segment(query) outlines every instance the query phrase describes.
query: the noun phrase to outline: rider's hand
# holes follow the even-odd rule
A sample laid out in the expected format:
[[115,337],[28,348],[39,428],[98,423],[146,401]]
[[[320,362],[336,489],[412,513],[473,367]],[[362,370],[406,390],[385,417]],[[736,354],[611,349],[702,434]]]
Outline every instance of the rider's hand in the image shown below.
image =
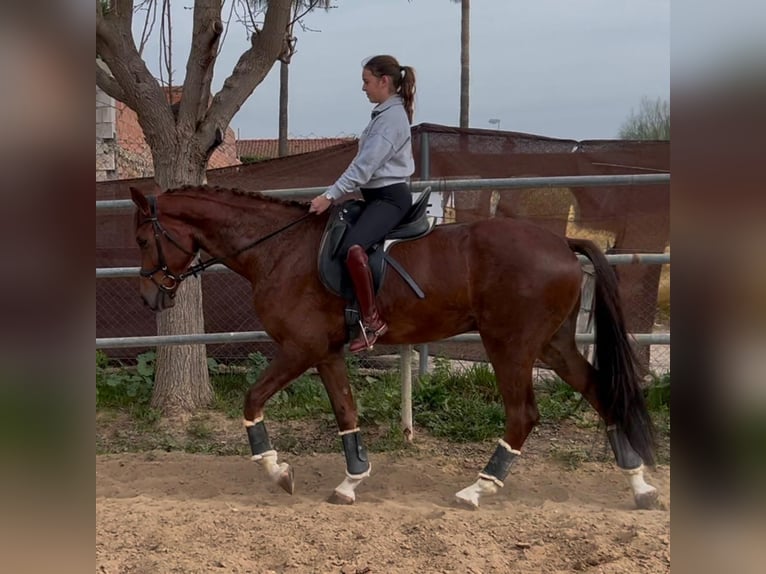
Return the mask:
[[321,214],[331,206],[333,202],[323,194],[322,194],[312,199],[310,206],[309,213]]

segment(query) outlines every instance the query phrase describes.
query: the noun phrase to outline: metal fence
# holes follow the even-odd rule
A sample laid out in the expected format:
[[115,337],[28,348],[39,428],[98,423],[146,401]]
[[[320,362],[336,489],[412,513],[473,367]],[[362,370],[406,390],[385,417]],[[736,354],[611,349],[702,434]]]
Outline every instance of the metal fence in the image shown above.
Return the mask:
[[[488,189],[559,188],[563,186],[625,186],[669,183],[670,174],[655,174],[545,177],[525,177],[494,179],[447,180],[425,180],[412,183],[413,191],[420,191],[430,186],[433,194]],[[116,321],[123,320],[128,327],[124,336],[97,338],[95,347],[103,349],[147,347],[163,344],[203,343],[213,345],[227,345],[240,344],[242,350],[230,359],[247,358],[248,348],[241,343],[259,343],[251,349],[267,350],[270,340],[265,332],[249,329],[245,320],[240,331],[235,331],[166,337],[129,333],[130,317],[120,317],[121,297],[128,301],[137,298],[136,284],[126,283],[124,293],[117,293],[114,298],[114,308],[99,310],[115,316]],[[658,308],[631,311],[652,314],[658,332],[633,334],[637,344],[648,347],[648,362],[651,369],[658,372],[669,371],[669,334],[666,317],[657,316]],[[448,355],[457,360],[485,360],[477,334],[467,334],[439,342],[431,348],[421,348],[420,373],[427,369],[427,354]],[[203,290],[219,276],[216,288],[228,291],[236,298],[249,297],[249,284],[222,266],[212,266],[204,278]],[[607,259],[614,265],[649,265],[662,266],[666,272],[670,259],[669,253],[633,254],[608,254]],[[96,273],[97,279],[138,277],[138,267],[97,268]],[[309,188],[272,190],[266,193],[279,197],[304,198],[313,197],[325,189],[323,186]],[[129,200],[96,201],[97,210],[118,211],[132,210],[134,204]],[[215,325],[215,310],[206,310],[206,323]],[[592,336],[588,331],[577,336],[586,345]],[[221,285],[220,275],[227,273],[226,285]],[[397,350],[383,348],[383,352],[394,352]]]
[[[487,361],[478,334],[469,333],[418,347],[419,363],[415,363],[412,346],[394,348],[376,345],[377,357],[367,357],[362,366],[381,365],[381,354],[393,358],[401,376],[402,386],[402,426],[412,437],[412,376],[415,368],[421,376],[429,370],[429,356],[439,356],[458,361]],[[430,186],[433,193],[488,189],[558,188],[564,186],[619,186],[665,184],[669,182],[670,174],[542,177],[466,180],[427,180],[412,183],[413,191],[420,191]],[[219,348],[237,345],[244,360],[252,350],[268,351],[272,343],[266,332],[248,329],[246,321],[240,331],[203,333],[191,335],[164,336],[127,334],[123,336],[96,339],[96,349],[111,349],[144,348],[162,345],[201,343]],[[669,316],[665,317],[658,305],[654,304],[645,309],[630,309],[631,313],[646,313],[651,315],[652,332],[632,333],[633,338],[643,351],[643,360],[650,370],[659,373],[670,372],[669,347],[670,341]],[[222,266],[212,266],[203,278],[203,296],[207,285],[218,280],[217,288],[237,297],[249,296],[249,283]],[[606,254],[612,265],[651,265],[660,267],[660,288],[669,266],[670,253],[632,253],[628,254]],[[577,339],[586,357],[593,338],[589,296],[589,276],[586,263]],[[96,268],[96,278],[102,280],[116,280],[138,277],[138,267]],[[312,197],[323,191],[324,187],[273,190],[267,193],[277,196],[295,198]],[[132,202],[128,200],[97,201],[97,210],[121,211],[132,209]],[[97,309],[97,313],[111,312],[118,323],[130,324],[130,317],[123,317],[118,294],[114,309]],[[133,300],[138,297],[136,285],[125,281],[124,297]],[[657,300],[657,292],[639,296],[637,300]],[[206,325],[215,324],[215,317],[210,317],[211,310],[206,310]],[[219,282],[222,277],[226,277],[226,285]],[[446,201],[441,206],[443,216]],[[392,366],[390,359],[386,364]]]

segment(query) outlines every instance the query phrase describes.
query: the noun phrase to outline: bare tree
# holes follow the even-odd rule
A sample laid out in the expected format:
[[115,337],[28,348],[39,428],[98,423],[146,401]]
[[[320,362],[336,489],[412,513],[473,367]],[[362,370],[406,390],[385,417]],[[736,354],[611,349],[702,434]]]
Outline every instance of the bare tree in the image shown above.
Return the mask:
[[643,96],[638,113],[632,110],[628,119],[624,122],[619,131],[619,137],[623,139],[646,140],[670,140],[670,109],[668,101],[659,98],[652,100],[645,96]]
[[[96,0],[96,83],[106,93],[135,111],[152,155],[155,180],[160,188],[167,189],[189,184],[204,184],[208,158],[219,144],[232,117],[263,79],[286,48],[286,35],[291,13],[291,0],[271,0],[265,10],[261,24],[250,12],[253,29],[250,47],[244,51],[220,90],[211,99],[211,83],[224,27],[221,16],[223,0],[194,0],[192,39],[180,99],[174,103],[169,84],[167,89],[151,74],[133,36],[134,1],[130,0]],[[191,412],[212,400],[204,346],[200,345],[159,346],[152,405],[168,414]],[[190,279],[181,284],[175,307],[158,315],[158,330],[160,334],[204,332],[200,280]],[[166,51],[171,49],[170,35],[169,0],[142,0],[139,5],[161,2],[163,14],[168,14],[164,30]],[[164,52],[167,66],[170,71],[170,52]],[[142,33],[138,46],[143,47],[145,40]]]

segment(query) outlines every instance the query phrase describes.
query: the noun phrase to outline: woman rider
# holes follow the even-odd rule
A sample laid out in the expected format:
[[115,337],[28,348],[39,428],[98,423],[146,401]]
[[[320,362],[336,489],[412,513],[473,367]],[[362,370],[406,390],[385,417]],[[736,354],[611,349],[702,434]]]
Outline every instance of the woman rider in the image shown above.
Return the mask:
[[377,104],[371,114],[371,120],[360,136],[358,153],[346,170],[329,189],[311,201],[310,212],[320,214],[330,207],[332,203],[347,194],[360,190],[366,206],[356,223],[347,233],[339,252],[345,255],[345,260],[362,313],[362,328],[358,337],[350,343],[349,352],[354,353],[368,349],[389,329],[376,307],[372,276],[368,263],[368,250],[383,239],[404,217],[413,203],[408,183],[414,170],[410,126],[413,117],[415,89],[415,73],[412,67],[400,65],[394,57],[387,55],[377,55],[364,64],[362,76],[363,90],[371,103]]

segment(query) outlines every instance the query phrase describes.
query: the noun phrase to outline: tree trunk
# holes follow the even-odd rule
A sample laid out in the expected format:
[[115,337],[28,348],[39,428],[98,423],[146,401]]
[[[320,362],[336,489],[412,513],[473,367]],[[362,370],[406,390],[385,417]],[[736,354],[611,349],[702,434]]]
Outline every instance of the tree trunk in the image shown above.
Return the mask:
[[[220,0],[195,0],[191,44],[180,101],[174,102],[152,74],[138,51],[133,36],[133,2],[96,2],[96,83],[104,91],[134,110],[152,154],[156,182],[163,190],[188,184],[195,185],[205,183],[205,171],[208,159],[235,113],[266,76],[285,47],[285,32],[290,25],[291,2],[269,2],[259,32],[251,36],[251,45],[240,57],[220,91],[211,98],[211,85],[223,26]],[[194,410],[209,403],[213,395],[208,376],[204,345],[159,347],[152,405],[167,414]],[[189,278],[178,290],[175,307],[161,313],[158,319],[159,334],[204,333],[200,280]],[[161,46],[169,46],[170,37],[161,40]]]
[[[199,408],[208,406],[213,398],[213,391],[210,383],[207,366],[206,349],[204,345],[157,346],[157,354],[154,389],[151,402],[151,406],[160,410],[165,415],[175,415],[192,413]],[[201,278],[190,277],[183,282],[178,290],[174,307],[157,315],[158,335],[204,333],[204,320],[202,308],[202,299]]]
[[288,142],[288,95],[289,73],[289,64],[280,60],[280,79],[279,102],[279,137],[278,154],[280,158],[289,155]]
[[461,7],[461,66],[460,89],[460,119],[459,128],[469,128],[469,72],[470,22],[470,0],[462,0]]
[[[211,403],[214,395],[209,379],[205,344],[189,345],[163,345],[157,347],[155,378],[151,406],[158,409],[165,415],[177,415],[190,413]],[[175,306],[157,314],[158,335],[170,335],[204,333],[201,278],[189,277],[180,285],[175,298]],[[200,170],[197,166],[200,162],[192,158],[182,158],[172,152],[164,155],[175,159],[169,165],[165,162],[155,161],[155,179],[162,190],[188,184],[205,184],[205,161]]]

